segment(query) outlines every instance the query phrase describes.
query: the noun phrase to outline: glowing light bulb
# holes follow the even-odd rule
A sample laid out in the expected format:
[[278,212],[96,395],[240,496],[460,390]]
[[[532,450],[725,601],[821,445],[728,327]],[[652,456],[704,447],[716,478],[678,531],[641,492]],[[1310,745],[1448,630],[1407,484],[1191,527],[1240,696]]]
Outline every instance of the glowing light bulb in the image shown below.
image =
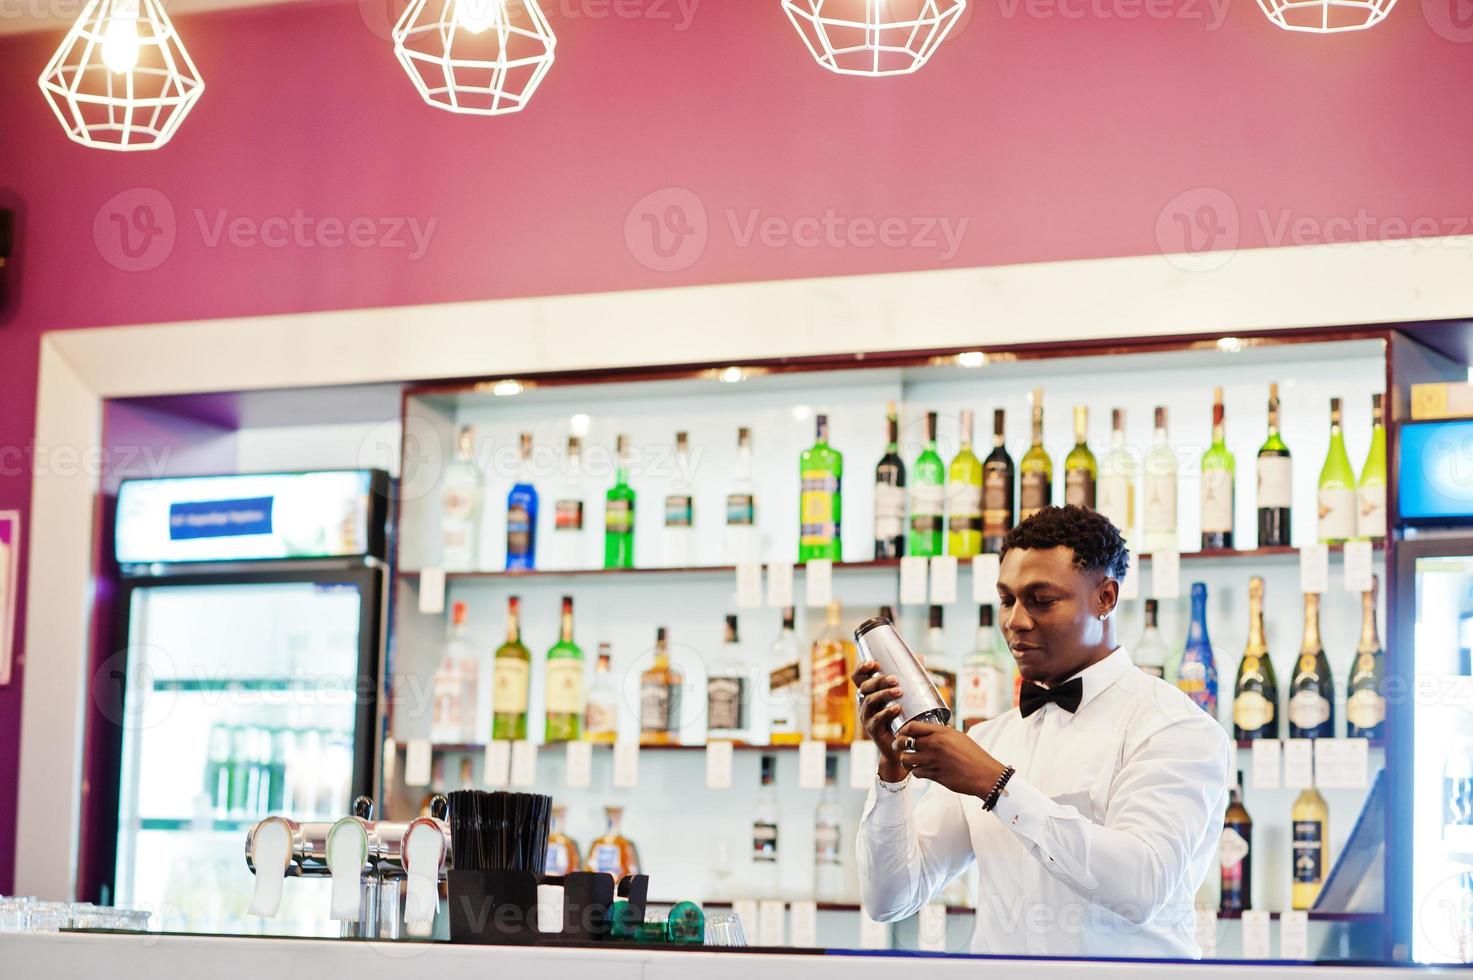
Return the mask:
[[498,26],[506,20],[505,0],[455,0],[456,6],[455,18],[457,26],[473,34],[480,34],[494,26]]
[[112,72],[122,74],[130,72],[137,67],[140,55],[140,44],[138,30],[138,11],[136,5],[120,4],[111,15],[104,33],[102,48],[103,61]]

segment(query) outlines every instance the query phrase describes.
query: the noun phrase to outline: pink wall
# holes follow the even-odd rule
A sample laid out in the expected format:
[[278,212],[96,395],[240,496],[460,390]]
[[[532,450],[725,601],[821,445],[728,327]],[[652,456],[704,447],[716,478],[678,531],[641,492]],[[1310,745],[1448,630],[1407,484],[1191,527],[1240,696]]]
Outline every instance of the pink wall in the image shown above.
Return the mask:
[[[1449,233],[1473,205],[1473,27],[1459,29],[1454,0],[1403,0],[1385,24],[1357,37],[1299,37],[1272,28],[1249,0],[1104,0],[1050,0],[988,0],[919,76],[881,81],[833,77],[813,65],[772,0],[620,0],[642,16],[596,18],[613,0],[551,0],[547,5],[560,36],[559,61],[522,118],[464,119],[423,107],[379,34],[388,0],[366,0],[229,12],[180,20],[209,90],[170,148],[126,156],[85,150],[66,141],[34,84],[58,37],[54,32],[0,40],[0,203],[19,200],[24,220],[19,303],[0,330],[0,508],[28,506],[29,473],[12,458],[33,433],[38,334],[48,329],[309,310],[1150,253],[1183,243],[1173,210],[1229,231],[1191,246],[1272,245],[1284,217],[1308,219],[1311,242],[1332,217],[1392,219],[1356,236],[1403,235],[1412,219],[1433,218]],[[201,233],[222,215],[258,223],[301,210],[309,217],[435,220],[426,252],[414,259],[406,247],[236,246]],[[858,239],[811,248],[739,237],[749,219],[821,217],[832,207],[844,219],[968,222],[958,246],[862,247]],[[672,186],[692,191],[710,218],[706,249],[675,271],[657,271],[647,237],[626,245],[626,220],[643,196]],[[174,248],[150,271],[125,271],[110,213],[143,200],[139,187],[159,191],[173,212]],[[20,684],[0,691],[0,892],[11,884]]]

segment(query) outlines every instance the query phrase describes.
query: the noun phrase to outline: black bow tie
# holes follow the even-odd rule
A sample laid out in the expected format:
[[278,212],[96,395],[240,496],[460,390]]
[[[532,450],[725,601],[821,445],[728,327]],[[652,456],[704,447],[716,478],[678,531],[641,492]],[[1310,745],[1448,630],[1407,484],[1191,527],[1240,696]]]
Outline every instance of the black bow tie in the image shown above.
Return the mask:
[[1021,688],[1019,705],[1022,717],[1027,717],[1051,702],[1071,713],[1077,712],[1082,700],[1083,687],[1082,679],[1076,678],[1051,688],[1047,688],[1030,681],[1025,681]]

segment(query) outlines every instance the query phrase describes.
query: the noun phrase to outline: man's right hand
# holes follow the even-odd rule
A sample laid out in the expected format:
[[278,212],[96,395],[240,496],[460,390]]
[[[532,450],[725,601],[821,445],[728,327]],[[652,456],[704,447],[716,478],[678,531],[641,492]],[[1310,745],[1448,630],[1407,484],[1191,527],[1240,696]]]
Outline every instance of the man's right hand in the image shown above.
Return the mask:
[[896,676],[882,675],[879,665],[872,660],[859,663],[851,679],[862,697],[859,706],[859,717],[861,725],[869,738],[877,747],[879,755],[879,777],[886,782],[900,782],[906,777],[906,771],[901,762],[901,752],[891,726],[901,712],[899,700],[901,693]]

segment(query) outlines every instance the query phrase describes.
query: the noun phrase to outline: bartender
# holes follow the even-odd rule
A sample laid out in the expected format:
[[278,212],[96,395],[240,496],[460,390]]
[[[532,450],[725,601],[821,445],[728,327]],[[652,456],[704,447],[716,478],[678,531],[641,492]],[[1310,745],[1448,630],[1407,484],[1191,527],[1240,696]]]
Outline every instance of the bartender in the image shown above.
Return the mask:
[[1051,956],[1196,958],[1194,894],[1216,862],[1232,760],[1224,728],[1175,687],[1137,669],[1116,636],[1116,610],[1128,552],[1116,527],[1093,510],[1047,507],[1017,525],[1004,541],[998,584],[1000,625],[1023,680],[1019,707],[963,731],[918,721],[890,731],[900,711],[898,682],[870,661],[859,664],[854,674],[863,726],[880,751],[879,769],[858,832],[857,850],[863,907],[877,921],[895,921],[915,914],[976,861],[978,889],[973,952]]

